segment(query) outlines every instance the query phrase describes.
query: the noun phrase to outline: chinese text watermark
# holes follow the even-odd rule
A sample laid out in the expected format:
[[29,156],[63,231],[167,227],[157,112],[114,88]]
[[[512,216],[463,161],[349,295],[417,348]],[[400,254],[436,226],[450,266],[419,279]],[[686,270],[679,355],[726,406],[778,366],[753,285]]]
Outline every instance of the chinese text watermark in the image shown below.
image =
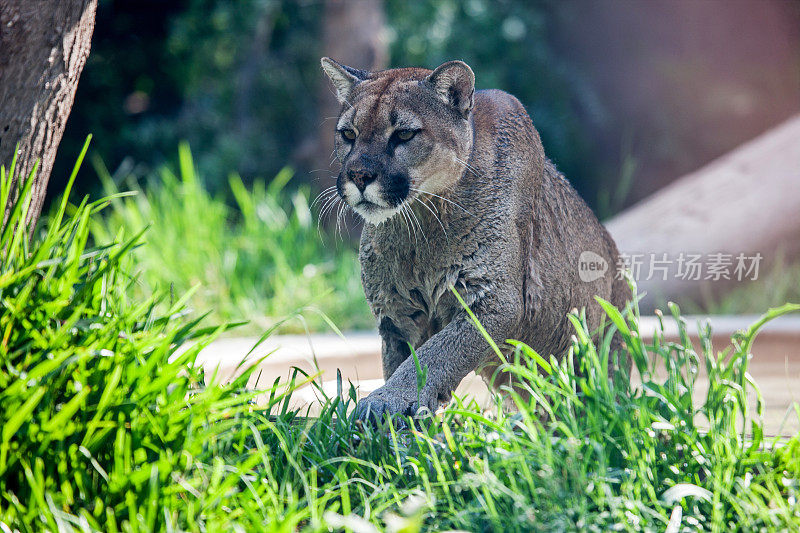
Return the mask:
[[[669,279],[688,281],[754,281],[758,279],[760,265],[763,258],[762,253],[725,253],[721,252],[709,253],[681,253],[676,254],[660,253],[646,253],[620,254],[616,263],[613,274],[618,279],[624,278],[626,270],[635,281],[660,279],[665,281]],[[605,276],[609,269],[608,262],[600,255],[591,251],[585,251],[580,254],[578,262],[578,271],[580,279],[585,282],[592,282]]]

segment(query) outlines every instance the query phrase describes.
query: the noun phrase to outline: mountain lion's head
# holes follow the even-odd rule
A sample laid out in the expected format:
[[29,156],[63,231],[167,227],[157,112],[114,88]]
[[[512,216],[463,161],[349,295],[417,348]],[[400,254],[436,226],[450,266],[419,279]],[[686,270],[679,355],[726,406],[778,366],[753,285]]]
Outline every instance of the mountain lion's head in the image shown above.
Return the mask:
[[328,58],[322,58],[322,67],[332,82],[342,107],[336,126],[336,155],[342,165],[337,181],[337,193],[369,223],[378,224],[395,215],[405,203],[411,203],[418,195],[426,193],[438,195],[455,184],[464,171],[472,146],[472,132],[470,117],[474,102],[474,74],[468,65],[459,61],[450,61],[433,70],[414,68],[392,69],[372,73],[348,67]]

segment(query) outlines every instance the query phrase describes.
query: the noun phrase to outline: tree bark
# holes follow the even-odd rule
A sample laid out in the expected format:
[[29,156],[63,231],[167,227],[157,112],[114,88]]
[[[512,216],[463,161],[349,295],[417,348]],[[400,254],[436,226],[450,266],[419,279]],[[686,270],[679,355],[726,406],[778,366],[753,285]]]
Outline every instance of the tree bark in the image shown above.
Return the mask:
[[26,222],[30,228],[35,224],[41,211],[52,166],[73,102],[79,78],[89,53],[92,33],[94,28],[97,0],[0,0],[0,163],[8,168],[17,149],[17,161],[15,174],[12,178],[12,190],[19,187],[21,182],[26,179],[38,160],[39,164],[32,188],[33,197]]

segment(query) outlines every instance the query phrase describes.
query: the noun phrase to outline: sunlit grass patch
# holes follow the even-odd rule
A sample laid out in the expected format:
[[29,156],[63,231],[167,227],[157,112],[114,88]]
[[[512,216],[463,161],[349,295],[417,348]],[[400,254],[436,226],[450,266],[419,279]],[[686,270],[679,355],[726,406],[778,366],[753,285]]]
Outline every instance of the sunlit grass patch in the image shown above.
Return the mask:
[[98,242],[108,242],[121,232],[127,235],[147,227],[147,246],[134,251],[131,268],[140,273],[136,288],[143,296],[166,290],[179,295],[197,286],[188,303],[189,307],[209,313],[210,319],[218,322],[246,320],[251,323],[238,331],[257,334],[298,309],[308,308],[300,320],[287,321],[281,327],[281,332],[299,332],[330,329],[320,312],[344,329],[374,327],[374,322],[363,295],[355,244],[337,238],[331,230],[319,226],[311,207],[310,189],[305,185],[288,192],[293,173],[286,168],[270,182],[257,181],[248,189],[236,174],[229,177],[230,192],[236,203],[232,206],[207,192],[195,169],[188,146],[182,145],[179,151],[179,166],[177,174],[166,166],[150,178],[144,190],[133,180],[118,186],[99,163],[98,168],[108,195],[130,188],[137,194],[114,200],[109,208],[91,219],[91,235]]

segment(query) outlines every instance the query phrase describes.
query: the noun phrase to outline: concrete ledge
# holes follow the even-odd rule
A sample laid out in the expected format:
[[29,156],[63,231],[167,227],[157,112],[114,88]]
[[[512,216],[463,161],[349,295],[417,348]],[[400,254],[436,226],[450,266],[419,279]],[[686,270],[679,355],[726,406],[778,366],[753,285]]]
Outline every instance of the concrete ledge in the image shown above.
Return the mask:
[[[252,362],[269,354],[261,363],[248,384],[252,389],[267,388],[278,378],[285,380],[291,376],[291,367],[297,367],[311,374],[322,373],[317,381],[329,395],[335,395],[337,370],[341,371],[344,383],[353,382],[362,396],[383,384],[380,355],[381,341],[377,333],[355,332],[346,334],[344,339],[334,334],[276,336],[269,338],[246,359]],[[800,316],[789,315],[772,321],[763,328],[754,343],[750,372],[760,387],[766,403],[765,420],[768,432],[785,434],[800,431],[800,423],[792,408],[793,402],[800,402]],[[226,382],[236,374],[237,368],[258,339],[245,337],[218,340],[202,351],[198,360],[205,368],[208,376],[218,368],[218,378]],[[747,328],[759,318],[754,316],[685,317],[688,332],[698,350],[698,323],[709,321],[712,327],[712,342],[715,350],[720,351],[730,344],[730,337],[737,331]],[[487,389],[480,378],[472,372],[458,388],[455,394],[473,396],[482,406],[491,406],[491,399]],[[656,317],[643,317],[640,322],[640,334],[648,342],[659,326]],[[678,329],[672,317],[664,317],[664,333],[667,341],[678,341]],[[311,387],[305,387],[294,396],[295,404],[312,403],[316,400],[315,393]],[[707,387],[702,372],[698,382],[698,393],[703,394]],[[755,406],[755,398],[750,402]]]

